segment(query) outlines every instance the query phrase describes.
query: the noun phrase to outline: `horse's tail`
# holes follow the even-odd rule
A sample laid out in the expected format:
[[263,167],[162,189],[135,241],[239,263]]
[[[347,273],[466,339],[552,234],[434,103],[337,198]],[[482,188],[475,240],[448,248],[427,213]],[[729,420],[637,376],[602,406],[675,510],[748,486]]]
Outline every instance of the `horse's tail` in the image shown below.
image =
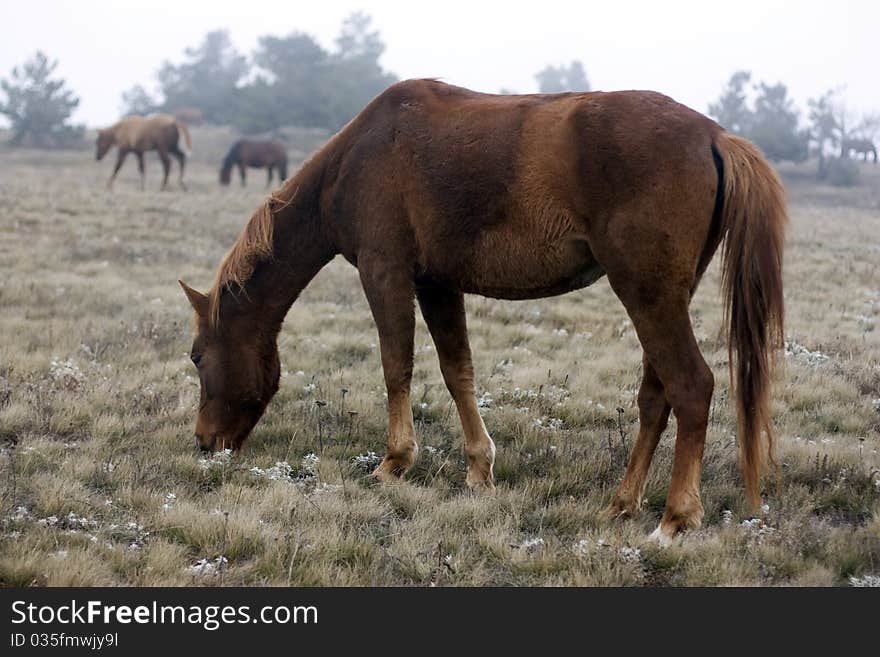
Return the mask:
[[722,233],[725,237],[723,249],[723,286],[725,301],[725,323],[728,332],[730,377],[736,400],[741,469],[747,500],[754,507],[760,507],[760,481],[765,453],[763,435],[767,436],[766,453],[772,463],[774,432],[770,403],[771,380],[778,352],[784,341],[784,306],[782,273],[785,225],[787,217],[784,189],[775,171],[756,147],[747,140],[721,132],[715,139],[714,146],[722,164],[720,175],[723,186]]
[[192,142],[191,138],[190,133],[187,126],[184,122],[179,119],[176,119],[176,124],[180,133],[183,135],[186,146],[187,154],[189,156],[192,152]]

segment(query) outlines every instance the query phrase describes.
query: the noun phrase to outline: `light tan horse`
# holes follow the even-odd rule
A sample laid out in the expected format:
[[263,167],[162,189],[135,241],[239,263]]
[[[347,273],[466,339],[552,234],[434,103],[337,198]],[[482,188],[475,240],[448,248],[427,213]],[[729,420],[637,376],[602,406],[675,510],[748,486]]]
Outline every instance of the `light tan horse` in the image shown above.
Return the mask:
[[410,395],[416,298],[437,349],[442,375],[456,405],[464,431],[468,487],[492,491],[495,448],[478,410],[463,300],[466,292],[504,299],[542,298],[584,288],[605,275],[631,318],[643,351],[643,374],[638,399],[640,430],[624,477],[606,512],[611,516],[635,513],[640,505],[650,462],[672,411],[677,419],[674,461],[665,510],[656,535],[662,540],[699,525],[704,511],[700,499],[701,464],[715,377],[700,352],[689,315],[689,303],[712,257],[723,241],[723,286],[743,479],[750,504],[760,505],[762,457],[772,446],[770,387],[773,360],[783,337],[782,261],[786,214],[783,189],[772,167],[750,142],[724,132],[716,123],[660,94],[637,92],[489,96],[427,79],[395,84],[367,106],[253,215],[220,267],[213,287],[206,295],[182,284],[195,311],[196,331],[191,353],[202,384],[195,436],[202,449],[239,449],[279,387],[278,333],[289,308],[320,269],[339,253],[356,267],[377,327],[388,398],[389,425],[387,454],[373,475],[384,482],[396,481],[414,464],[418,453]]
[[186,155],[178,146],[180,134],[184,137],[188,152],[192,147],[191,137],[185,124],[171,115],[156,114],[147,117],[139,116],[129,116],[122,119],[111,127],[100,130],[96,141],[96,160],[100,161],[115,144],[119,150],[116,164],[106,187],[110,189],[127,155],[132,152],[137,156],[142,190],[145,184],[144,151],[157,150],[163,166],[164,175],[161,189],[166,190],[170,168],[170,154],[178,160],[180,169],[179,182],[181,188],[186,189],[183,179]]

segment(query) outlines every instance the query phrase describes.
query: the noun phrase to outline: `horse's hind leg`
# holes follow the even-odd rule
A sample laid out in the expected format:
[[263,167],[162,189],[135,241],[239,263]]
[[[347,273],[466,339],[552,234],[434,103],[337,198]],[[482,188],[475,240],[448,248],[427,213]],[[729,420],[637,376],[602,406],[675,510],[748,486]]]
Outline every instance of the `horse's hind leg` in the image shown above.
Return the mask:
[[465,435],[465,450],[468,460],[467,485],[473,490],[494,491],[493,474],[495,446],[488,434],[476,403],[474,373],[468,339],[463,293],[439,288],[419,288],[417,294],[422,313],[436,346],[442,374],[447,387],[456,405]]
[[671,408],[666,398],[663,385],[649,360],[644,355],[642,380],[638,396],[639,420],[639,431],[636,443],[632,451],[624,477],[613,498],[603,514],[607,518],[613,518],[625,515],[634,515],[640,506],[647,476],[653,456],[662,434],[667,425]]
[[180,187],[185,191],[188,190],[184,182],[184,176],[186,156],[175,144],[175,148],[171,151],[177,160],[179,164],[179,173],[178,182]]
[[[699,349],[693,332],[688,311],[691,285],[677,285],[670,280],[650,284],[634,281],[631,286],[608,278],[626,307],[648,360],[662,385],[668,402],[676,416],[678,426],[676,439],[671,483],[668,491],[665,511],[654,536],[664,542],[678,532],[699,527],[703,514],[700,493],[701,465],[714,382],[714,378]],[[645,432],[652,442],[659,424]],[[647,436],[643,445],[646,454],[649,444]],[[641,465],[633,467],[637,474]]]
[[140,177],[140,185],[142,192],[145,188],[145,177],[144,154],[140,150],[135,152],[138,162],[138,166]]
[[386,483],[400,479],[414,463],[418,453],[410,397],[410,388],[413,366],[413,347],[415,322],[413,301],[414,289],[412,273],[392,263],[387,263],[382,255],[371,257],[364,253],[358,257],[358,267],[362,284],[378,330],[382,365],[387,389],[389,422],[387,453],[384,459],[372,474],[375,478]]
[[267,188],[271,186],[273,175],[273,168],[271,165],[267,167],[267,182],[266,184]]
[[160,149],[158,152],[163,168],[163,181],[161,186],[161,190],[166,190],[170,169],[170,159],[167,152],[163,149]]

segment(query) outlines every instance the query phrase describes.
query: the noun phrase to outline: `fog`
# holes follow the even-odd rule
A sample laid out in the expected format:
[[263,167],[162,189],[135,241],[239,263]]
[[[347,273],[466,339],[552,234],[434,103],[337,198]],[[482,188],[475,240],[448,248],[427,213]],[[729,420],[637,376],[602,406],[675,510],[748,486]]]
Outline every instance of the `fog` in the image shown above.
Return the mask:
[[324,0],[314,3],[224,0],[127,2],[54,0],[29,3],[7,3],[0,49],[0,77],[40,49],[60,61],[59,72],[82,100],[73,120],[96,126],[114,121],[121,109],[121,92],[138,83],[153,91],[154,75],[163,60],[179,61],[185,47],[197,45],[208,30],[227,27],[238,50],[248,54],[262,34],[284,35],[295,30],[313,34],[323,46],[330,48],[344,16],[359,8],[371,15],[387,46],[382,64],[400,78],[434,77],[479,90],[496,92],[503,87],[523,93],[537,91],[534,74],[546,65],[582,60],[594,89],[648,88],[661,91],[703,112],[735,69],[752,70],[754,81],[785,82],[798,105],[828,89],[843,87],[848,108],[859,113],[880,109],[880,86],[876,72],[880,2],[794,2],[747,0],[730,3],[709,3],[700,1],[580,3],[551,2],[529,3],[524,9],[509,2],[444,2],[425,7],[420,3]]

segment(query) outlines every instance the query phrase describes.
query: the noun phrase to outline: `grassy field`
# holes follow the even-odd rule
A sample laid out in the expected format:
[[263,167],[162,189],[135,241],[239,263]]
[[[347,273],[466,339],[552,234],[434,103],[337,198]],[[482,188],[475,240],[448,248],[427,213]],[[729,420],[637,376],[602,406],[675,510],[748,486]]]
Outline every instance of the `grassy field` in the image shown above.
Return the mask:
[[498,448],[495,497],[477,497],[466,492],[461,430],[425,326],[419,318],[413,400],[421,449],[417,465],[402,485],[380,488],[364,478],[384,450],[386,412],[376,333],[354,269],[339,259],[324,270],[292,309],[280,339],[283,368],[281,389],[241,454],[205,458],[193,450],[192,431],[199,390],[189,355],[191,310],[175,280],[206,288],[222,255],[266,192],[258,172],[247,189],[218,187],[214,145],[192,162],[189,192],[158,192],[159,165],[150,155],[146,193],[139,191],[134,161],[128,162],[112,194],[102,188],[112,163],[95,164],[91,152],[0,151],[0,585],[123,585],[880,585],[880,167],[863,166],[861,188],[841,190],[813,185],[802,168],[787,169],[792,215],[786,259],[787,353],[775,396],[782,487],[768,478],[762,519],[745,514],[736,460],[724,345],[718,338],[721,311],[716,261],[696,297],[692,315],[701,346],[717,377],[703,475],[704,526],[664,549],[646,540],[662,512],[671,464],[674,420],[657,450],[642,512],[632,520],[603,523],[598,517],[620,477],[637,429],[636,389],[640,374],[640,349],[626,315],[604,279],[587,290],[543,301],[503,302],[473,297],[467,300],[482,411]]

